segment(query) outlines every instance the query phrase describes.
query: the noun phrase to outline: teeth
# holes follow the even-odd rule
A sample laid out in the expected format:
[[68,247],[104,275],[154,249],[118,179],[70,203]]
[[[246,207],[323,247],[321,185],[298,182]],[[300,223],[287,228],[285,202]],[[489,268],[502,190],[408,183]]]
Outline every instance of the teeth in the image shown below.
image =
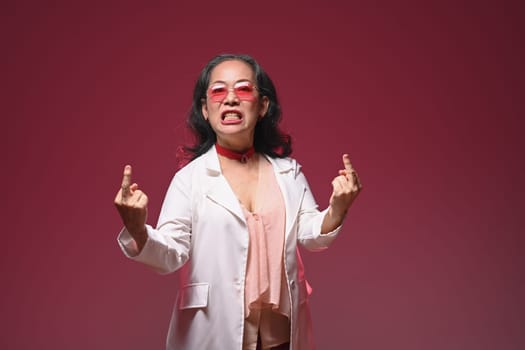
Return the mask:
[[224,118],[236,118],[240,119],[241,118],[240,114],[234,112],[224,113]]

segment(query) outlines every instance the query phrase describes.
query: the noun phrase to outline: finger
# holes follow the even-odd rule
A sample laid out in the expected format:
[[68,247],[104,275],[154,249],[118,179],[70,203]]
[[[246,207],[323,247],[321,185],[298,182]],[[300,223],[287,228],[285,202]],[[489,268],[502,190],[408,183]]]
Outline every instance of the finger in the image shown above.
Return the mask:
[[146,194],[144,193],[142,193],[142,195],[137,202],[137,206],[141,208],[146,208],[148,203],[148,198]]
[[142,196],[142,191],[138,190],[134,192],[133,192],[131,196],[128,200],[128,202],[129,206],[133,207],[137,207],[137,204]]
[[348,173],[346,169],[344,170],[339,170],[339,175],[344,176],[350,181],[354,184],[358,186],[360,189],[362,186],[362,185],[358,175],[356,171],[354,170],[353,169],[351,173]]
[[357,173],[354,171],[352,174],[354,184],[359,188],[363,187],[362,186],[361,182]]
[[334,188],[334,193],[341,194],[348,192],[352,185],[353,184],[349,184],[348,179],[343,176],[339,176],[335,178],[334,179],[332,183]]
[[350,159],[348,154],[344,154],[342,158],[345,169],[347,172],[349,174],[354,171],[354,170],[351,164]]
[[118,206],[119,205],[122,203],[122,189],[118,189],[120,190],[118,191],[114,200],[114,204]]
[[339,175],[344,177],[349,181],[353,181],[355,182],[356,175],[355,171],[350,172],[350,174],[346,169],[344,170],[339,170]]
[[356,176],[356,185],[359,190],[363,187],[361,182],[359,178]]
[[143,192],[138,189],[138,184],[134,183],[129,187],[129,196],[127,199],[127,203],[131,206],[135,206],[135,205],[143,194]]
[[342,192],[342,187],[340,181],[339,182],[337,177],[335,178],[334,178],[332,182],[333,192],[334,194],[338,194]]
[[123,176],[122,185],[121,183],[122,194],[122,198],[125,199],[131,195],[130,186],[131,183],[132,169],[130,165],[126,165],[124,169]]
[[355,171],[351,173],[348,173],[347,170],[339,170],[339,177],[342,177],[342,179],[349,183],[351,188],[356,182],[357,176],[355,172]]
[[340,176],[335,179],[340,183],[341,189],[343,194],[346,194],[350,193],[355,184],[354,184],[352,180],[347,177],[343,176]]

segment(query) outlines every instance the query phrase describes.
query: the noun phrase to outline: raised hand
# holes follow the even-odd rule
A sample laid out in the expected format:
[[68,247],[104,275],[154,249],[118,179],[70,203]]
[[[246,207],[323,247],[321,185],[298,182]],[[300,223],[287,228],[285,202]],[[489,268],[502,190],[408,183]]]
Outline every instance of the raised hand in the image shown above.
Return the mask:
[[349,208],[361,190],[362,186],[356,172],[350,162],[348,154],[343,154],[343,161],[344,169],[339,170],[339,175],[333,179],[332,183],[333,189],[329,202],[330,207],[328,213],[323,223],[322,230],[323,234],[329,232],[341,224]]
[[128,231],[135,240],[140,250],[141,250],[147,239],[146,223],[147,217],[147,210],[148,198],[145,193],[140,190],[138,184],[131,182],[132,174],[132,167],[129,165],[125,165],[121,187],[116,196],[114,202],[117,209],[122,219],[124,225]]

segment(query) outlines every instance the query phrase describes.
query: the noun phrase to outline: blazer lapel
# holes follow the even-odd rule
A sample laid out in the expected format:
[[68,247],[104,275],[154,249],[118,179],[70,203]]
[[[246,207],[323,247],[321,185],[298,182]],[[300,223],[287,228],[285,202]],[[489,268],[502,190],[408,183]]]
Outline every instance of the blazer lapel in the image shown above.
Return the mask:
[[288,236],[296,220],[300,207],[306,188],[304,185],[298,186],[295,182],[295,178],[299,170],[299,166],[294,159],[287,158],[285,159],[266,157],[273,165],[275,175],[285,202],[286,212],[286,217],[285,238]]
[[214,146],[203,156],[205,157],[204,161],[207,172],[207,177],[206,188],[204,188],[204,192],[207,197],[233,214],[241,221],[245,223],[245,218],[238,199],[231,188],[226,179],[222,174],[218,157]]

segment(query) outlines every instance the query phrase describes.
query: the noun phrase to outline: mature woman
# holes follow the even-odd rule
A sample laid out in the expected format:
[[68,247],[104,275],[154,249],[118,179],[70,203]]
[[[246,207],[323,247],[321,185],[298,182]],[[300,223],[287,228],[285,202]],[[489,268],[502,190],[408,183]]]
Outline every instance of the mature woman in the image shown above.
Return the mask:
[[148,198],[131,179],[132,168],[125,166],[122,185],[114,201],[125,225],[117,240],[126,256],[150,266],[163,274],[179,270],[181,282],[169,329],[167,349],[201,350],[206,349],[314,349],[307,298],[311,290],[305,279],[297,242],[309,250],[324,250],[336,238],[349,207],[360,191],[361,186],[347,155],[343,155],[343,168],[332,182],[333,190],[327,210],[319,211],[305,178],[295,160],[288,157],[291,152],[290,137],[277,128],[281,115],[275,88],[269,77],[251,57],[244,55],[220,55],[211,60],[203,70],[195,86],[192,109],[188,122],[196,137],[196,143],[186,149],[193,159],[174,176],[166,195],[156,229],[146,224]]

